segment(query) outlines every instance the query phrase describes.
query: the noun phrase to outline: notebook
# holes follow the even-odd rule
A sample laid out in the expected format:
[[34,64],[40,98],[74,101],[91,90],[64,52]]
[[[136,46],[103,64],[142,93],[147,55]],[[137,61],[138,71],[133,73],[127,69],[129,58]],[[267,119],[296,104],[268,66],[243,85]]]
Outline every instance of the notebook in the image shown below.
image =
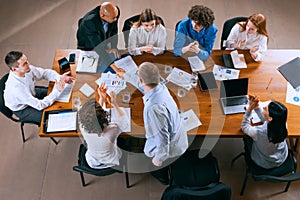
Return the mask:
[[233,51],[229,54],[222,54],[225,67],[230,68],[238,68],[236,69],[243,68],[247,68],[247,64],[246,64],[244,55],[242,54],[238,54],[238,51],[236,50],[234,51]]
[[208,72],[204,73],[198,74],[199,84],[201,91],[205,91],[210,89],[214,89],[218,88],[213,72]]
[[244,113],[245,111],[244,107],[247,105],[248,101],[248,78],[239,78],[241,79],[237,79],[225,80],[221,81],[220,90],[220,101],[224,114],[229,114]]
[[295,90],[299,85],[300,87],[300,78],[299,80],[300,74],[300,58],[298,57],[294,59],[283,65],[278,68],[278,70],[284,77],[293,87]]

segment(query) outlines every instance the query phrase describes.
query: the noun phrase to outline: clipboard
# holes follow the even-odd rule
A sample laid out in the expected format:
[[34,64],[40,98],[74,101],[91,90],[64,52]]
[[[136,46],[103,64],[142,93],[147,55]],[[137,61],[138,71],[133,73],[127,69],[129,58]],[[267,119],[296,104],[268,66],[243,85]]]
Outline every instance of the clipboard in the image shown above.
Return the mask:
[[70,132],[74,132],[73,131],[77,132],[78,122],[77,124],[78,120],[77,110],[71,109],[67,109],[63,110],[57,110],[45,111],[44,114],[43,129],[43,133],[47,134],[50,133]]

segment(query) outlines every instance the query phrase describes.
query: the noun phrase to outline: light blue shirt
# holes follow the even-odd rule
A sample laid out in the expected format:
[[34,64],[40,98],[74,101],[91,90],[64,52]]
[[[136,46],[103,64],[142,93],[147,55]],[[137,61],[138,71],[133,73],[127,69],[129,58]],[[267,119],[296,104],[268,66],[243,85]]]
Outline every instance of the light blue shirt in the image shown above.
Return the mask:
[[159,84],[143,96],[144,108],[144,121],[146,132],[146,143],[144,149],[144,153],[149,157],[154,157],[155,162],[161,163],[167,159],[170,158],[182,155],[188,147],[187,133],[184,129],[182,125],[177,105],[170,94],[167,87],[163,84]]
[[177,56],[182,56],[182,48],[194,41],[198,41],[201,50],[200,51],[197,55],[201,60],[207,60],[209,57],[212,51],[213,46],[216,38],[217,31],[219,30],[217,28],[213,23],[210,27],[206,28],[202,28],[202,29],[199,33],[193,29],[192,25],[192,21],[190,18],[186,18],[179,23],[177,28],[174,43],[174,55]]

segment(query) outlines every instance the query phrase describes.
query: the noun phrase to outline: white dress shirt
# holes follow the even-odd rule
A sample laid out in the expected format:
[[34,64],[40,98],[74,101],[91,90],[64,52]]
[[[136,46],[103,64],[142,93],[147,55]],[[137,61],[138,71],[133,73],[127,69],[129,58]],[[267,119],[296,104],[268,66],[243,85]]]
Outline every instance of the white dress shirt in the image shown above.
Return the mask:
[[153,45],[154,49],[152,53],[155,55],[162,54],[164,51],[166,46],[167,36],[166,30],[164,26],[162,24],[158,24],[151,32],[146,31],[143,25],[137,28],[133,26],[130,30],[128,42],[128,50],[130,54],[135,55],[140,55],[143,53],[140,51],[140,47],[143,47],[149,45]]
[[4,91],[4,98],[6,106],[13,111],[18,111],[22,110],[28,106],[30,106],[38,110],[41,110],[53,104],[54,101],[58,98],[61,93],[54,87],[51,93],[47,96],[41,100],[35,97],[35,82],[44,79],[51,81],[60,80],[60,75],[56,71],[49,69],[45,69],[37,67],[30,65],[30,72],[26,73],[24,77],[20,77],[16,75],[13,71],[10,71],[9,76],[6,82],[6,87]]
[[256,33],[251,34],[247,34],[246,31],[241,32],[242,29],[240,25],[239,24],[235,24],[230,33],[227,39],[226,43],[226,47],[229,49],[232,44],[235,44],[242,40],[242,41],[245,40],[245,43],[240,47],[237,49],[250,49],[255,46],[259,47],[258,48],[257,52],[256,50],[257,56],[255,60],[256,61],[261,61],[264,55],[267,50],[267,40],[268,40],[266,36],[262,34]]

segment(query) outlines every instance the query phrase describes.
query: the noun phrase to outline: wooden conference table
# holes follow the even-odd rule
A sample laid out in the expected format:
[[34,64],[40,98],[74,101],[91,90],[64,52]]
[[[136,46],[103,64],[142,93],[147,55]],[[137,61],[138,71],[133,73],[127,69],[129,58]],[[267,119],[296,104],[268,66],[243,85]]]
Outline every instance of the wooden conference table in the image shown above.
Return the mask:
[[[287,82],[277,70],[278,67],[296,57],[300,56],[300,50],[268,50],[263,61],[264,62],[253,62],[248,51],[240,51],[240,53],[244,53],[248,68],[240,70],[240,78],[246,77],[249,78],[248,94],[255,94],[260,96],[262,101],[266,101],[271,99],[283,102],[288,108],[288,131],[289,137],[300,137],[300,107],[295,105],[285,103],[286,94]],[[243,137],[240,127],[243,114],[224,115],[219,102],[220,86],[219,89],[202,92],[198,86],[186,92],[185,96],[180,99],[177,95],[178,87],[170,82],[166,84],[175,100],[180,110],[185,111],[192,109],[201,121],[202,125],[188,132],[189,135],[206,136],[206,135],[226,137]],[[144,135],[142,94],[127,82],[128,87],[118,95],[118,101],[120,106],[131,108],[132,128],[130,135]],[[56,50],[53,65],[53,69],[59,72],[58,60],[63,57],[68,57],[69,53],[76,53],[76,63],[71,65],[71,75],[77,78],[73,89],[72,96],[80,96],[82,105],[88,99],[79,90],[84,83],[88,83],[94,89],[98,88],[95,82],[100,76],[100,74],[91,74],[75,73],[76,67],[79,54],[79,50],[66,49],[62,50]],[[133,58],[137,65],[147,61],[157,64],[161,71],[161,75],[165,78],[168,76],[164,72],[164,66],[168,65],[179,68],[191,73],[189,64],[186,59],[179,57],[174,57],[172,52],[166,52],[162,55],[156,56],[149,54],[144,54],[141,56],[134,56]],[[211,57],[205,64],[208,72],[212,70],[214,64],[224,66],[222,53],[230,53],[224,50],[213,50]],[[78,137],[78,133],[74,132],[67,132],[47,134],[43,133],[43,124],[41,124],[39,134],[42,137]],[[69,109],[72,108],[72,100],[68,103],[56,102],[45,110]],[[127,90],[131,93],[130,104],[122,104],[120,95]],[[50,83],[49,90],[51,91],[54,83]]]

